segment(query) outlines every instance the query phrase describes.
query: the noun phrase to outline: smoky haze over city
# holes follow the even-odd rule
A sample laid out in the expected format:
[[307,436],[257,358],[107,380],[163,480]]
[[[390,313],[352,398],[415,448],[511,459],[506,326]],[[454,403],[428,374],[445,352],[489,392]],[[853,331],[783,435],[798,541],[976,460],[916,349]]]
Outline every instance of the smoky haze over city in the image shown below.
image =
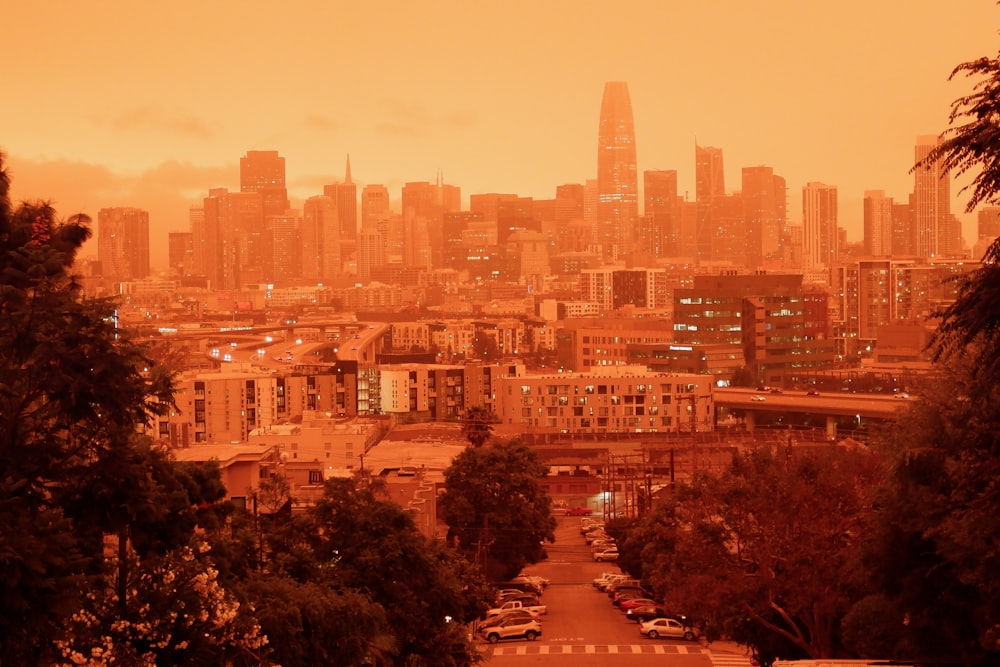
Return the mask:
[[[511,3],[502,12],[458,2],[411,7],[394,3],[296,5],[284,15],[182,3],[177,9],[143,8],[124,16],[112,2],[81,8],[26,2],[7,9],[1,30],[14,60],[3,77],[25,99],[54,99],[52,104],[7,106],[0,113],[5,149],[22,197],[51,199],[62,214],[132,206],[150,212],[152,270],[167,270],[167,231],[191,231],[190,212],[216,187],[239,191],[239,159],[249,150],[277,150],[285,159],[289,201],[295,209],[343,178],[345,158],[350,154],[354,183],[387,187],[394,212],[402,214],[402,185],[438,180],[461,189],[460,210],[469,210],[473,193],[504,193],[537,200],[553,200],[558,186],[598,178],[595,146],[604,82],[626,81],[632,104],[639,192],[647,170],[675,170],[679,197],[696,200],[695,145],[722,150],[726,194],[741,190],[742,168],[768,166],[786,181],[789,225],[802,225],[802,188],[813,181],[838,188],[838,222],[850,243],[863,240],[863,192],[880,190],[900,204],[913,192],[912,167],[916,137],[940,133],[946,127],[948,106],[968,85],[946,80],[954,64],[990,51],[996,7],[986,0],[964,3],[959,10],[941,2],[883,3],[846,2],[830,8],[790,2],[751,8],[733,4],[672,7],[646,2],[602,3]],[[951,209],[959,216],[968,245],[976,241],[975,219],[964,215],[954,186]],[[43,23],[50,37],[45,59],[37,59],[29,26]],[[97,254],[93,241],[83,254]]]
[[753,667],[996,665],[1000,660],[998,461],[1000,425],[1000,129],[1000,8],[994,0],[889,2],[470,1],[77,3],[13,2],[0,13],[5,103],[0,105],[0,578],[0,665],[230,665],[234,667],[551,665]]

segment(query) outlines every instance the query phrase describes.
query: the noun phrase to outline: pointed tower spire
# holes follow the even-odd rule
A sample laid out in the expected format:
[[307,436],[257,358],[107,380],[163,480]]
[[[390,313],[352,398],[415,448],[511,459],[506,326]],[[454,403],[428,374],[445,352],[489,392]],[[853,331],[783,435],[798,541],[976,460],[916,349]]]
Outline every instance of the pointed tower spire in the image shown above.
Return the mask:
[[347,155],[346,168],[345,183],[348,184],[352,183],[351,170],[350,161],[350,157],[348,153]]

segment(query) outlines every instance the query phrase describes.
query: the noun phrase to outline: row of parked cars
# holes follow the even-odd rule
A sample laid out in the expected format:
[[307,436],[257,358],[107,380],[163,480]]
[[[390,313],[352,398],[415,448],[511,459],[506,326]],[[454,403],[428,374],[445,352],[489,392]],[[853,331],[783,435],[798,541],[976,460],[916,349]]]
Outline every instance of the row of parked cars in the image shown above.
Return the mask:
[[541,596],[549,581],[541,577],[522,574],[506,582],[499,584],[494,607],[489,609],[477,625],[477,634],[484,640],[490,643],[496,643],[503,639],[525,639],[532,641],[542,634],[541,617],[547,615],[547,606],[541,602]]
[[581,521],[581,533],[592,551],[592,557],[597,562],[617,561],[619,554],[615,540],[604,531],[604,523],[598,519],[585,516]]
[[627,619],[638,623],[640,635],[651,639],[664,638],[676,638],[693,641],[702,634],[697,626],[681,616],[671,615],[662,602],[655,599],[652,593],[645,588],[640,581],[633,579],[624,573],[606,572],[593,581],[594,588],[607,595],[611,602]]

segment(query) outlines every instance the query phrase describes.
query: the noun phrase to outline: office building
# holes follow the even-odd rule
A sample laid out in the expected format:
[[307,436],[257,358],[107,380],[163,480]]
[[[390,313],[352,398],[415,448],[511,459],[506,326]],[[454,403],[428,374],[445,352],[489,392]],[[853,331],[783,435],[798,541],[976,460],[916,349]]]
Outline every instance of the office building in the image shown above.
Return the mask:
[[864,245],[866,254],[875,257],[892,256],[893,222],[894,203],[892,198],[886,196],[884,190],[869,190],[864,192],[863,211]]
[[[950,213],[950,186],[951,178],[940,160],[914,169],[913,213],[912,230],[913,239],[912,243],[917,254],[924,258],[945,258],[962,256],[961,230],[957,218]],[[937,147],[940,141],[939,137],[932,135],[918,137],[915,147],[915,164],[925,159],[933,149]]]
[[722,149],[713,147],[703,147],[695,144],[695,168],[696,186],[695,197],[697,205],[696,236],[696,257],[699,262],[709,262],[715,259],[714,249],[716,240],[719,236],[721,205],[725,195],[725,185]]
[[104,277],[118,281],[125,281],[143,279],[150,275],[149,243],[149,215],[147,211],[132,207],[101,208],[98,213],[98,228],[97,232],[98,254]]
[[341,244],[338,206],[336,200],[326,195],[317,195],[307,199],[304,205],[300,232],[302,252],[301,256],[302,276],[306,280],[320,282],[331,281],[341,273]]
[[358,218],[357,201],[358,197],[357,186],[352,180],[349,155],[346,164],[345,177],[343,182],[325,185],[323,194],[329,197],[335,202],[338,224],[338,238],[343,242],[352,241],[356,238],[358,229]]
[[786,223],[786,204],[785,179],[773,173],[773,168],[766,166],[742,168],[742,236],[744,253],[740,264],[750,269],[762,269],[766,262],[778,260]]
[[282,215],[289,207],[286,185],[285,159],[279,155],[277,151],[248,151],[245,156],[240,159],[240,192],[257,192],[261,194],[263,213],[265,217],[272,215]]
[[807,271],[831,267],[838,255],[838,207],[837,188],[817,182],[809,182],[803,189],[802,203],[803,207],[803,268]]
[[634,228],[638,218],[638,181],[634,124],[630,97],[627,82],[613,81],[605,84],[602,100],[599,124],[597,169],[598,207],[598,233],[596,238],[602,249],[605,261],[612,261],[633,251],[635,242]]

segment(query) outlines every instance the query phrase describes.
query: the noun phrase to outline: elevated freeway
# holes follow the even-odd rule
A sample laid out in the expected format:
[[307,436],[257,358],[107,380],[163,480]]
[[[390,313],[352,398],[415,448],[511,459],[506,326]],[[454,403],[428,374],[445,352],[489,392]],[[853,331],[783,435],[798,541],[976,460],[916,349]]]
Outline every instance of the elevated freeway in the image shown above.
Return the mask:
[[752,430],[768,413],[822,419],[828,436],[835,437],[838,423],[850,419],[859,425],[866,421],[882,421],[892,419],[909,405],[911,400],[907,394],[811,393],[804,391],[784,390],[780,392],[742,388],[714,388],[713,395],[717,414],[729,413],[742,416],[747,430]]

